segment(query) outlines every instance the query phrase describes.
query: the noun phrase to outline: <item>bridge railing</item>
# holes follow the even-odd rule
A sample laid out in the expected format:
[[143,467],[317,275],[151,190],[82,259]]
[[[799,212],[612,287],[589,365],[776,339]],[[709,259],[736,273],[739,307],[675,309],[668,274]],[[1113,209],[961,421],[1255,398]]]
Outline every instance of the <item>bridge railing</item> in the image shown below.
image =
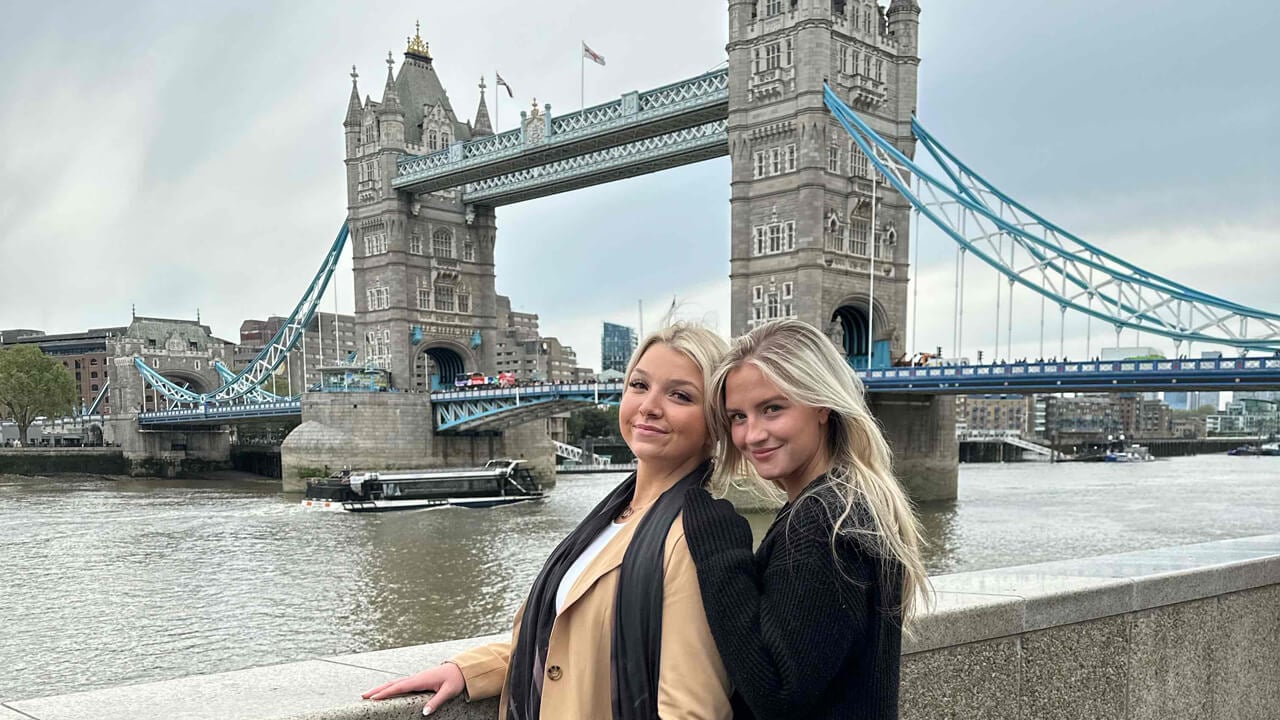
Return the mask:
[[875,381],[909,379],[1007,377],[1022,377],[1044,375],[1096,374],[1100,373],[1129,374],[1149,373],[1153,374],[1219,372],[1238,373],[1242,372],[1273,373],[1280,369],[1280,357],[1266,358],[1245,358],[1165,360],[1146,360],[1018,363],[999,365],[961,365],[874,369],[858,373],[864,380]]

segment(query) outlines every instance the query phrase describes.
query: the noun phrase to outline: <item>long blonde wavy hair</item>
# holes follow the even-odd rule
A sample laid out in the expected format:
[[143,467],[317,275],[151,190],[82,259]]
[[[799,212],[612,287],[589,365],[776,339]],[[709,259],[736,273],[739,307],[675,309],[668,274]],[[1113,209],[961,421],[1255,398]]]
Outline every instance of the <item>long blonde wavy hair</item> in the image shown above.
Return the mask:
[[[725,384],[730,373],[748,364],[754,366],[793,403],[830,410],[824,442],[832,466],[828,474],[841,499],[840,507],[828,507],[835,518],[832,547],[840,534],[859,536],[882,562],[891,561],[900,565],[903,581],[900,620],[905,627],[928,601],[928,579],[921,555],[920,526],[911,503],[892,471],[891,451],[867,405],[863,385],[830,340],[811,325],[797,320],[773,320],[734,340],[712,379],[708,394],[716,403],[709,417],[714,434],[722,439],[717,449],[715,486],[722,487],[737,477],[766,484],[731,440],[731,422],[724,405]],[[856,514],[865,512],[871,524],[858,523]]]

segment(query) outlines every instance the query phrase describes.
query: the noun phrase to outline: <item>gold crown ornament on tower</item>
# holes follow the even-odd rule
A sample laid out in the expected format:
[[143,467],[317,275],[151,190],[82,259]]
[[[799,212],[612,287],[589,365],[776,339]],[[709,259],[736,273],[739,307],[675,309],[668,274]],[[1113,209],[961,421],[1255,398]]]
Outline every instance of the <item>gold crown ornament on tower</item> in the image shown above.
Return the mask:
[[415,33],[413,37],[407,39],[407,43],[406,54],[410,54],[425,58],[429,60],[431,58],[428,44],[420,37],[420,23],[415,20]]

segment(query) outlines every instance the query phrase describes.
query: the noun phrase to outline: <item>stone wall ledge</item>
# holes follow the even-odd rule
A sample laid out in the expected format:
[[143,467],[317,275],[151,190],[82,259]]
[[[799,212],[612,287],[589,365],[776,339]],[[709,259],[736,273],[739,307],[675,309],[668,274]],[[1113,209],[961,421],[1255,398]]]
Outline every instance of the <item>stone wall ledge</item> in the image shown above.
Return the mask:
[[[934,577],[937,604],[919,623],[915,637],[904,643],[904,655],[924,658],[964,646],[987,648],[979,643],[1095,621],[1272,586],[1280,586],[1280,534],[1276,534]],[[422,696],[377,703],[360,701],[359,693],[380,683],[437,664],[467,647],[507,636],[499,635],[320,659],[57,696],[0,703],[0,720],[213,720],[389,720],[421,717]],[[431,716],[446,720],[496,718],[496,703],[492,700],[468,704],[456,700]],[[904,672],[904,718],[909,716],[907,700],[929,690],[907,687],[916,675]],[[1272,600],[1260,621],[1275,635]],[[1278,691],[1269,685],[1257,689],[1266,697]],[[1015,697],[995,704],[1015,706],[1021,701]],[[945,682],[929,675],[927,682]]]

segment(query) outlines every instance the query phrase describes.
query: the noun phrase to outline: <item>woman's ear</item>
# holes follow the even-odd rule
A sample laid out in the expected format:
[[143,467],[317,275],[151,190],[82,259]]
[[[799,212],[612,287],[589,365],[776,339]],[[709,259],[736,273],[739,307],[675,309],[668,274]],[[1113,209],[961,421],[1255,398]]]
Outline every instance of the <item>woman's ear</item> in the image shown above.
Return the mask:
[[819,409],[818,419],[820,424],[825,424],[828,422],[831,410],[824,407]]

